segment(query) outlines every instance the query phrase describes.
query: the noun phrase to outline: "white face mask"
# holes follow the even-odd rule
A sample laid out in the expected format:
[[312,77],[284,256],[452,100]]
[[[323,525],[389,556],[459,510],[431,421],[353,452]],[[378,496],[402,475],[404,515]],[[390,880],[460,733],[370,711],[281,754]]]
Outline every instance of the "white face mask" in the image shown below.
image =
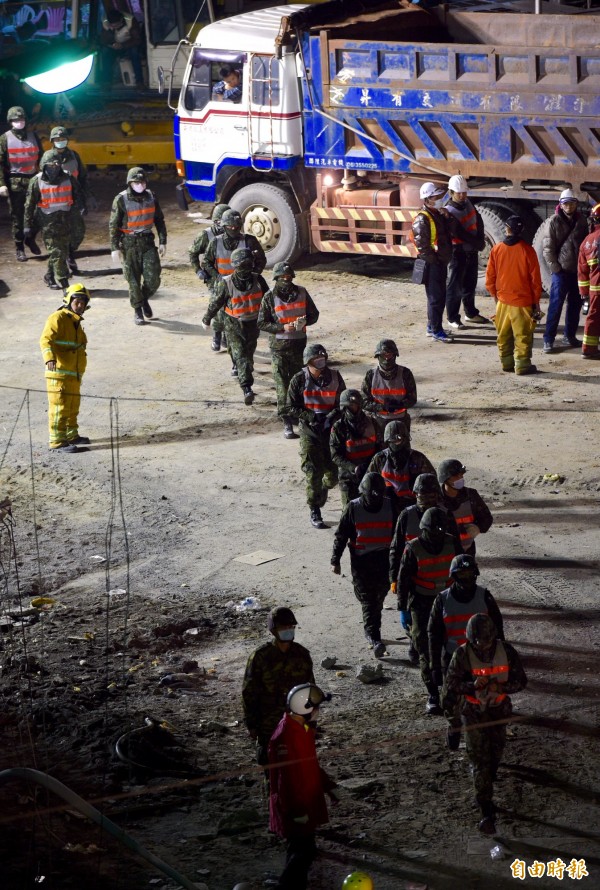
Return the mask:
[[146,190],[146,184],[144,183],[136,183],[132,182],[131,185],[132,190],[137,193],[141,194],[142,193]]
[[69,141],[65,140],[61,140],[63,141],[58,141],[54,142],[55,147],[60,150],[66,148]]
[[15,120],[11,122],[11,124],[12,128],[16,130],[23,130],[26,126],[26,121],[22,120]]
[[327,358],[323,357],[318,357],[311,361],[312,366],[317,370],[321,370],[325,368],[327,363]]
[[464,478],[460,478],[450,483],[451,487],[455,489],[455,490],[459,490],[463,488],[465,484],[465,482]]
[[434,208],[439,210],[443,207],[444,203],[444,199],[440,197],[440,199],[435,200],[433,204]]
[[281,642],[289,642],[294,641],[295,631],[292,627],[292,629],[280,630],[278,632],[278,637]]

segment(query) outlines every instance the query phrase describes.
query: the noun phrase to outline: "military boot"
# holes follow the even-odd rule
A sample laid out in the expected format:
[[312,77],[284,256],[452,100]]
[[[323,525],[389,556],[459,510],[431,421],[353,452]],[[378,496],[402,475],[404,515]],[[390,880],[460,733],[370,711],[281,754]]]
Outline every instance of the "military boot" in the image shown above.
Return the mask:
[[25,243],[28,248],[33,255],[37,256],[41,255],[41,250],[37,243],[36,244],[35,237],[32,235],[25,239]]
[[247,385],[243,387],[244,401],[246,405],[251,405],[255,398],[255,394],[252,389],[251,385]]
[[292,422],[288,419],[284,419],[284,439],[297,439],[298,435],[294,432]]
[[48,271],[44,276],[43,280],[47,286],[51,289],[56,290],[60,289],[60,285],[55,281],[54,275],[52,271]]
[[143,313],[142,307],[141,305],[134,308],[134,323],[137,325],[144,325],[146,324]]
[[149,319],[153,317],[153,312],[149,302],[147,298],[145,298],[142,303],[142,310],[145,317]]
[[320,508],[316,507],[312,507],[310,513],[310,521],[313,526],[318,529],[326,529],[327,527],[322,518]]
[[24,245],[23,240],[19,242],[15,242],[16,250],[16,258],[18,262],[26,262],[27,258],[24,251]]
[[66,293],[67,287],[68,289],[69,283],[68,278],[63,278],[59,279],[59,287],[62,288],[64,293]]
[[215,352],[219,352],[221,347],[222,337],[222,333],[219,331],[214,331],[213,334],[211,344],[211,350]]
[[72,248],[69,248],[69,251],[67,259],[67,264],[70,272],[74,274],[78,272],[78,266]]

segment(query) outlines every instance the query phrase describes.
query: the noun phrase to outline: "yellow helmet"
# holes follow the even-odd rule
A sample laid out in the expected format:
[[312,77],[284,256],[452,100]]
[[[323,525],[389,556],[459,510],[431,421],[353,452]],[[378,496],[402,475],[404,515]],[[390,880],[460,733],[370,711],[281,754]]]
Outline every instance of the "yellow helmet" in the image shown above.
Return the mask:
[[347,876],[342,886],[342,890],[375,890],[375,886],[373,880],[367,873],[360,871],[356,871]]
[[63,296],[63,301],[66,307],[69,307],[73,298],[78,297],[85,299],[87,301],[86,310],[89,308],[90,300],[90,293],[83,283],[74,283],[65,289]]

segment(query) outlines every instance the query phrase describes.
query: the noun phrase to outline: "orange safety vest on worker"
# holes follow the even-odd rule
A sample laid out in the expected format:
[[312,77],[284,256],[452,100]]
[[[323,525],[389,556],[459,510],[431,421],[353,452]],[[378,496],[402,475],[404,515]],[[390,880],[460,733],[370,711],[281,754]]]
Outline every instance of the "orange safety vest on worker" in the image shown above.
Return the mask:
[[389,550],[393,536],[394,518],[390,498],[384,498],[382,508],[376,513],[367,510],[359,497],[351,501],[356,531],[356,538],[353,544],[353,550],[355,554],[362,555],[366,553],[383,550]]
[[361,436],[353,438],[351,436],[345,441],[346,453],[348,460],[358,465],[370,459],[376,453],[377,447],[377,434],[373,422],[369,419]]
[[417,571],[413,579],[415,593],[430,598],[434,597],[443,590],[447,588],[451,582],[450,571],[450,565],[456,553],[454,539],[447,534],[442,549],[439,554],[432,554],[426,549],[418,538],[410,542],[406,546],[411,549],[417,561]]
[[138,197],[142,200],[134,200],[130,198],[127,189],[119,193],[123,200],[126,216],[125,227],[119,230],[127,235],[135,235],[151,233],[154,224],[155,208],[155,202],[153,194],[148,188]]
[[[467,199],[463,208],[459,208],[450,201],[444,208],[453,216],[466,231],[475,234],[477,233],[477,211],[471,202]],[[464,242],[460,237],[452,236],[452,244],[464,244],[474,250],[475,248],[471,246],[468,242]]]
[[259,282],[259,275],[252,274],[252,283],[249,288],[245,290],[241,290],[234,284],[232,275],[226,276],[223,279],[229,293],[229,298],[224,308],[226,314],[235,319],[241,322],[245,322],[253,320],[257,318],[263,295],[263,290]]
[[6,134],[6,140],[8,156],[9,170],[10,174],[32,175],[36,172],[36,168],[39,155],[39,149],[33,132],[28,130],[25,139],[21,140],[10,129]]
[[404,467],[399,470],[392,465],[388,454],[381,473],[387,486],[392,488],[397,497],[415,499],[410,484],[409,461],[407,461]]
[[376,368],[373,374],[371,385],[371,393],[373,400],[377,402],[381,406],[377,412],[387,419],[401,419],[406,413],[406,408],[397,406],[397,402],[406,396],[406,389],[404,385],[403,376],[400,366],[396,366],[396,372],[392,378],[386,379],[381,373],[379,368]]
[[[508,657],[503,643],[498,640],[492,662],[483,662],[476,655],[471,645],[467,642],[467,651],[469,663],[474,683],[478,677],[485,677],[498,683],[506,683],[509,675],[509,666]],[[499,705],[506,697],[506,693],[499,693],[490,699],[487,695],[485,688],[479,692],[483,693],[482,697],[465,695],[467,701],[482,708],[489,706],[493,707]]]
[[338,389],[339,387],[339,375],[335,370],[329,369],[331,374],[331,381],[321,388],[317,382],[312,376],[306,367],[304,368],[305,378],[305,385],[303,393],[304,403],[306,409],[311,410],[318,414],[323,414],[328,413],[335,408]]
[[472,546],[473,540],[466,530],[466,526],[475,523],[475,517],[470,499],[467,497],[459,506],[452,514],[455,520],[459,530],[460,540],[464,550],[467,550]]
[[233,274],[234,270],[231,261],[231,255],[234,250],[241,249],[251,249],[248,243],[246,236],[242,236],[236,245],[231,250],[225,247],[223,235],[219,235],[216,239],[216,249],[215,256],[216,270],[220,276],[224,277]]
[[[277,321],[281,324],[289,324],[295,322],[298,318],[305,317],[307,312],[307,293],[305,288],[298,286],[293,300],[288,302],[284,301],[273,292],[273,303]],[[283,340],[297,340],[306,338],[306,331],[281,331],[275,335],[276,339]]]
[[445,648],[449,655],[453,654],[456,649],[467,641],[466,634],[466,627],[469,620],[474,614],[489,614],[485,597],[486,589],[477,585],[472,599],[467,603],[461,602],[454,597],[451,587],[441,592],[443,618],[446,636]]
[[38,176],[38,182],[40,193],[40,199],[37,206],[45,215],[49,215],[59,211],[68,211],[73,204],[72,187],[69,175],[56,183],[49,183],[42,179],[41,172]]

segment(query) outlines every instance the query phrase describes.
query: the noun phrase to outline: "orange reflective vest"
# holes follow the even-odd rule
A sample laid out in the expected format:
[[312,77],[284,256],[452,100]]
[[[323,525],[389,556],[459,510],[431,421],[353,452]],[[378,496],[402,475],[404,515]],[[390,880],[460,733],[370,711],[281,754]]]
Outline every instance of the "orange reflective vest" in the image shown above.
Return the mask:
[[39,149],[34,136],[33,132],[28,130],[24,139],[22,140],[17,137],[11,129],[6,134],[6,139],[8,156],[9,172],[13,174],[31,175],[36,172],[36,167],[39,155]]
[[[466,231],[476,234],[477,230],[477,213],[475,207],[468,199],[465,203],[465,207],[461,209],[454,206],[451,202],[446,205],[446,209],[460,224]],[[459,237],[452,237],[452,244],[464,244],[465,242]]]
[[355,438],[348,438],[345,443],[348,461],[349,460],[357,465],[371,458],[376,452],[377,438],[376,430],[372,421],[368,420],[362,436]]
[[224,246],[224,237],[221,233],[216,239],[215,258],[216,270],[220,276],[224,277],[233,274],[234,270],[231,260],[231,255],[233,250],[246,248],[250,249],[245,235],[241,237],[235,247],[230,250]]
[[417,571],[413,581],[416,593],[429,597],[434,597],[443,590],[447,588],[451,582],[449,571],[451,562],[455,555],[454,541],[450,535],[446,535],[446,539],[440,553],[432,554],[426,549],[418,538],[410,542],[406,546],[411,549],[417,561]]
[[37,206],[44,214],[49,215],[58,211],[68,211],[73,204],[71,180],[68,176],[56,183],[52,184],[42,179],[41,172],[38,176],[38,182],[40,193],[40,199]]
[[385,463],[381,471],[381,474],[385,481],[387,486],[392,488],[398,497],[415,499],[414,497],[410,483],[409,462],[407,462],[403,468],[399,470],[392,466],[388,452]]
[[475,523],[475,519],[470,499],[466,498],[459,506],[456,511],[452,512],[459,530],[460,539],[463,549],[467,550],[472,545],[472,539],[466,531],[466,525]]
[[398,406],[397,402],[406,396],[406,389],[403,382],[403,376],[400,367],[397,367],[394,377],[387,379],[382,375],[379,368],[375,369],[372,379],[371,386],[371,394],[374,400],[381,406],[378,410],[381,415],[387,419],[397,418],[402,418],[406,413],[406,408]]
[[366,553],[382,550],[389,550],[392,541],[394,524],[391,504],[388,498],[384,498],[383,504],[380,510],[376,513],[368,511],[363,504],[360,498],[352,500],[356,538],[353,545],[355,553],[362,555]]
[[328,413],[335,407],[339,385],[339,376],[336,371],[330,369],[331,377],[331,381],[321,388],[317,382],[312,376],[306,367],[304,368],[305,378],[305,387],[303,393],[304,403],[306,410],[311,410],[318,414]]
[[[508,656],[502,641],[497,641],[493,658],[491,662],[483,662],[476,655],[471,645],[467,642],[467,649],[469,664],[474,682],[479,677],[485,677],[498,683],[507,683],[509,672]],[[499,705],[506,697],[506,693],[499,693],[488,699],[485,688],[479,692],[485,693],[481,698],[465,694],[465,700],[482,708],[489,706],[493,707]]]
[[[274,310],[279,324],[288,324],[296,321],[298,318],[306,316],[307,306],[306,292],[305,288],[298,286],[293,301],[286,302],[273,293]],[[305,339],[306,335],[305,331],[283,331],[275,335],[276,339],[285,340],[292,340]]]
[[258,281],[258,276],[253,273],[251,286],[246,290],[239,290],[233,282],[233,275],[227,276],[223,279],[230,295],[225,307],[225,311],[229,316],[237,319],[242,322],[250,321],[257,318],[263,295],[263,291]]
[[451,655],[461,645],[467,641],[466,634],[466,627],[469,620],[474,614],[482,613],[489,614],[485,598],[485,588],[477,585],[472,598],[468,603],[460,602],[455,598],[451,588],[441,592],[442,604],[442,612],[446,635],[445,649]]
[[126,218],[124,226],[120,231],[129,235],[134,235],[152,232],[152,228],[154,223],[155,209],[155,203],[153,193],[147,189],[139,196],[139,200],[134,200],[129,197],[127,188],[119,194],[123,199],[126,214]]

